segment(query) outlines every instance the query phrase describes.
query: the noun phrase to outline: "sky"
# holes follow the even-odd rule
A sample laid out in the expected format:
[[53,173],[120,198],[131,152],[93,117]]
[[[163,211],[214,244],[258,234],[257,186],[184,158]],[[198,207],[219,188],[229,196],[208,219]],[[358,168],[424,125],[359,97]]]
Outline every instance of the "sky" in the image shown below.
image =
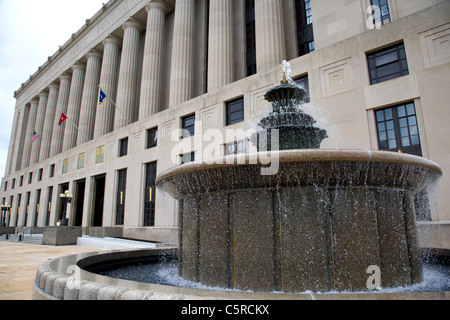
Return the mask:
[[14,92],[36,72],[40,66],[46,62],[48,57],[53,55],[67,40],[85,24],[85,20],[90,18],[109,0],[0,0],[0,177],[4,177],[15,106]]

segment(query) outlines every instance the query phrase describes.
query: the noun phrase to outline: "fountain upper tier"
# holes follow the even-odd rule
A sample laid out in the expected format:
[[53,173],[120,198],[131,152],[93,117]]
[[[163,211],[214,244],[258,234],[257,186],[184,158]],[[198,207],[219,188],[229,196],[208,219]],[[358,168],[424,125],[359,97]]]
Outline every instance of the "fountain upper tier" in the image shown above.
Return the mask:
[[[305,113],[300,109],[301,102],[303,103],[306,92],[291,80],[286,74],[290,73],[289,64],[283,61],[283,67],[285,74],[281,84],[268,91],[264,96],[267,101],[271,103],[273,107],[273,111],[259,122],[260,130],[253,135],[252,140],[257,143],[258,151],[275,150],[304,149],[315,149],[319,148],[322,141],[328,137],[326,130],[313,126],[316,122],[312,116]],[[266,144],[262,144],[267,146],[266,150],[261,150],[261,140],[267,140]],[[274,129],[278,136],[274,136]]]

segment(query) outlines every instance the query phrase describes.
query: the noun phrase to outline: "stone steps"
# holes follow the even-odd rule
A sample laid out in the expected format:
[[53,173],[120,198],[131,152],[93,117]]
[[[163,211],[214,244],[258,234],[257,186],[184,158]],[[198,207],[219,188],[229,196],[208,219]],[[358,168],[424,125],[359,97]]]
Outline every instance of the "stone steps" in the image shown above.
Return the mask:
[[7,240],[6,235],[1,236],[0,240],[2,241],[13,242],[18,242],[22,243],[31,244],[42,245],[42,242],[43,238],[41,234],[35,234],[30,237],[30,235],[24,235],[24,236],[14,234],[16,235],[9,235],[9,237]]
[[[106,238],[99,238],[86,236],[78,237],[77,245],[82,246],[90,246],[100,248],[111,249],[115,250],[122,249],[155,248],[159,245],[158,244],[136,240],[116,238],[104,237]],[[0,236],[0,241],[7,242],[15,242],[27,244],[43,245],[43,234],[34,234],[30,237],[29,233],[24,236],[15,234],[11,234],[7,240],[5,235]]]

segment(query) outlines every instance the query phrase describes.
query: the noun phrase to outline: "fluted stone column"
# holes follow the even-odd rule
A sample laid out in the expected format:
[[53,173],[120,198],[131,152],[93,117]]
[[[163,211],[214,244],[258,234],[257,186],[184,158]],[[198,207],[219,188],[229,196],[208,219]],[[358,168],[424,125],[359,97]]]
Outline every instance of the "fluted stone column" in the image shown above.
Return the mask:
[[24,108],[20,109],[21,108],[16,108],[14,115],[13,125],[11,129],[11,135],[10,142],[8,150],[8,154],[7,161],[5,169],[5,176],[7,176],[11,173],[13,165],[15,150],[17,146],[15,142],[17,138],[18,135],[20,135],[21,127],[19,127],[19,123],[21,122],[21,112],[22,114]]
[[161,1],[153,1],[145,6],[148,14],[144,53],[140,100],[140,110],[139,119],[143,119],[160,111],[162,76],[162,68],[164,40],[165,18],[166,14],[172,7]]
[[192,98],[193,88],[193,57],[195,5],[195,0],[176,0],[174,24],[172,55],[170,85],[169,107],[172,107],[177,104],[188,100]]
[[257,0],[255,3],[255,22],[256,44],[256,52],[257,68],[258,72],[262,72],[282,63],[285,58],[285,45],[282,12],[282,5],[281,0]]
[[[80,109],[83,91],[84,82],[85,74],[85,65],[81,63],[77,62],[72,67],[73,72],[72,76],[71,87],[69,97],[68,108],[66,116],[70,119],[65,121],[67,122],[69,121],[78,126],[79,121]],[[67,151],[76,146],[77,137],[78,131],[72,123],[66,123],[63,142],[63,151]]]
[[92,49],[87,55],[87,59],[85,79],[82,100],[80,110],[79,128],[82,133],[77,135],[77,145],[90,141],[93,137],[97,106],[98,98],[100,75],[102,60],[102,54]]
[[30,164],[31,165],[38,163],[40,154],[42,138],[43,129],[45,121],[45,116],[48,99],[48,91],[44,91],[39,94],[39,101],[37,114],[35,126],[35,131],[39,134],[39,138],[32,142],[31,157]]
[[60,81],[59,92],[57,106],[54,117],[52,137],[51,143],[52,147],[50,150],[50,156],[56,155],[60,153],[62,149],[62,145],[66,122],[65,122],[60,125],[58,125],[60,117],[63,111],[66,115],[69,99],[70,90],[71,82],[71,75],[65,73],[59,77]]
[[232,41],[233,37],[232,28],[233,19],[232,12],[232,0],[210,0],[209,32],[208,65],[208,91],[216,89],[233,82],[233,60]]
[[116,105],[123,112],[115,112],[115,120],[114,129],[116,130],[129,124],[129,121],[133,122],[136,121],[135,116],[137,112],[136,98],[138,78],[139,38],[143,28],[142,24],[134,19],[131,19],[123,25],[124,35],[122,53],[119,76],[118,88]]
[[37,114],[37,110],[39,101],[38,99],[33,99],[30,103],[29,115],[25,134],[23,152],[21,164],[21,169],[23,169],[29,166],[30,162],[31,148],[31,141],[33,133],[33,127],[34,129]]
[[41,146],[39,161],[42,161],[48,158],[50,154],[50,148],[52,147],[51,143],[54,124],[54,120],[58,99],[59,89],[59,85],[52,83],[49,87],[49,92],[46,110],[45,115],[45,120],[43,129],[42,133]]
[[102,68],[100,75],[100,85],[103,91],[107,94],[108,98],[103,101],[103,105],[97,109],[96,114],[94,134],[94,138],[100,137],[112,131],[114,124],[115,107],[111,102],[111,100],[116,102],[117,80],[120,62],[120,48],[122,44],[121,40],[112,35],[111,35],[103,41],[104,47]]
[[27,128],[29,120],[30,111],[31,107],[28,105],[24,105],[21,112],[20,117],[19,125],[20,131],[16,138],[15,143],[13,163],[13,168],[12,168],[14,172],[21,170],[26,137],[28,132],[28,128]]

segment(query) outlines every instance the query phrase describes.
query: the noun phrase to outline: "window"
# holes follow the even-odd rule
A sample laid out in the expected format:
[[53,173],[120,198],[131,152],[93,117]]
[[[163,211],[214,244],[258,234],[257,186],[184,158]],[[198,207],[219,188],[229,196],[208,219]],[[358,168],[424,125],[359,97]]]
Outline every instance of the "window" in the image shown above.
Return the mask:
[[7,191],[7,187],[8,183],[9,182],[5,181],[4,186],[4,191],[6,192]]
[[311,4],[311,0],[304,0],[305,7],[305,12],[306,24],[308,25],[312,24],[312,15]]
[[415,155],[422,156],[422,155],[418,126],[414,102],[408,103],[384,109],[378,110],[375,113],[376,117],[379,146],[380,150],[399,151]]
[[84,168],[85,164],[85,160],[86,154],[84,153],[82,153],[78,155],[77,169],[81,169]]
[[206,8],[205,9],[205,30],[204,34],[205,38],[204,53],[204,57],[203,67],[204,73],[203,88],[203,92],[201,93],[207,93],[208,91],[208,70],[209,58],[208,60],[209,52],[209,37],[210,29],[209,31],[210,17],[210,1],[208,0],[205,4]]
[[12,180],[11,189],[14,189],[15,188],[15,184],[16,180],[15,178],[13,179]]
[[120,140],[119,141],[119,157],[122,157],[127,155],[128,149],[128,137]]
[[43,170],[41,167],[38,171],[38,181],[41,181],[42,179]]
[[117,197],[116,204],[116,225],[124,225],[125,203],[126,184],[127,176],[127,169],[123,169],[118,171],[118,179],[117,190],[116,199]]
[[315,50],[315,46],[314,39],[312,17],[311,0],[295,0],[295,4],[297,28],[298,55],[301,56],[311,52]]
[[20,213],[21,202],[22,198],[22,194],[19,194],[18,197],[18,203],[16,212],[15,217],[15,222],[14,227],[17,227],[18,226],[18,222]]
[[195,159],[195,152],[190,152],[192,153],[188,153],[181,155],[180,156],[180,164],[187,164],[185,163],[193,162]]
[[64,161],[63,159],[62,170],[62,174],[64,174],[68,172],[69,160],[70,159],[65,159]]
[[182,118],[182,124],[183,134],[182,138],[186,138],[190,136],[193,136],[195,132],[195,114],[188,116]]
[[246,152],[246,145],[245,141],[238,141],[240,142],[234,141],[236,142],[230,143],[225,145],[225,155],[241,154]]
[[303,101],[306,103],[310,102],[309,86],[309,82],[308,75],[304,75],[296,78],[294,80],[295,83],[305,90],[306,93],[305,94]]
[[30,202],[31,192],[27,192],[26,194],[25,207],[25,214],[23,218],[21,226],[25,226],[26,227],[28,222],[29,206]]
[[145,175],[144,200],[144,226],[155,226],[155,192],[156,188],[155,183],[157,171],[157,162],[146,164],[145,169]]
[[374,84],[386,81],[409,74],[407,62],[404,45],[405,44],[402,43],[374,52],[367,55],[371,84]]
[[98,147],[96,151],[96,164],[101,163],[104,161],[104,146],[105,148],[104,144],[103,146]]
[[35,213],[34,218],[32,226],[37,226],[38,222],[39,212],[40,207],[41,189],[38,189],[36,192],[36,196]]
[[[11,207],[9,211],[8,209],[8,214],[5,218],[6,226],[9,227],[11,222],[11,215],[12,207]],[[10,196],[9,200],[9,204],[12,206],[13,205],[14,201],[14,196]]]
[[31,184],[32,182],[33,176],[33,172],[30,172],[28,176],[28,184]]
[[158,128],[154,128],[147,130],[147,149],[150,148],[156,147],[157,146],[158,134]]
[[23,175],[19,177],[19,187],[22,187],[23,183],[23,178],[25,177]]
[[246,35],[246,60],[247,76],[252,76],[250,75],[256,74],[257,70],[256,61],[256,47],[255,24],[255,0],[245,0],[245,13]]
[[391,22],[390,17],[389,7],[388,4],[388,0],[371,0],[372,8],[372,14],[374,18],[374,25],[383,25],[388,23]]
[[45,221],[45,226],[49,226],[50,222],[51,206],[53,190],[53,188],[51,185],[47,190],[47,206]]
[[49,174],[49,178],[55,177],[54,176],[55,164],[51,164],[53,165],[50,165]]
[[240,98],[226,103],[226,126],[237,123],[244,121],[244,98]]

